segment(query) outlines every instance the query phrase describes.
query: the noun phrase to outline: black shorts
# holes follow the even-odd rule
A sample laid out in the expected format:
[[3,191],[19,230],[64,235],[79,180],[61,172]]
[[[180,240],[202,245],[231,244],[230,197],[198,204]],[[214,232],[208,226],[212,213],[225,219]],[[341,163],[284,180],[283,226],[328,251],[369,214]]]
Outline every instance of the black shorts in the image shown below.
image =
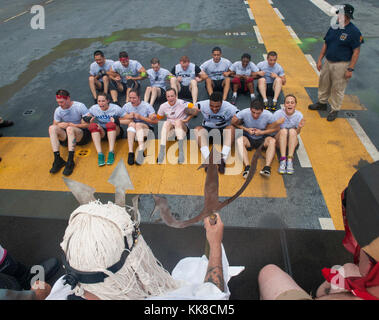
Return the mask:
[[[122,127],[118,127],[120,128],[120,132],[118,136],[117,134],[116,140],[122,139],[124,134],[124,131]],[[105,136],[100,140],[107,141],[108,139],[108,138],[106,129],[103,128],[105,132]]]
[[[266,84],[266,96],[269,97],[274,97],[275,94],[273,88],[273,83],[268,83],[270,84]],[[260,95],[261,95],[260,90],[259,92],[259,88],[257,85],[257,90]]]
[[[83,136],[82,138],[78,143],[77,141],[76,145],[85,145],[91,141],[91,135],[90,131],[86,128],[80,130],[84,131],[83,132]],[[68,145],[68,141],[67,132],[66,135],[66,139],[63,141],[59,141],[61,145],[67,147]]]
[[215,91],[219,91],[223,92],[223,88],[222,84],[224,80],[225,79],[220,79],[222,80],[212,80],[213,84],[213,90]]
[[181,89],[180,89],[178,97],[182,99],[192,99],[192,94],[189,88],[189,86],[181,86]]
[[[127,82],[126,83],[122,82],[121,83],[123,87],[122,93],[125,93],[127,89],[128,88],[137,89],[138,91],[140,86],[139,83],[137,81],[133,80],[127,80]],[[117,82],[113,80],[111,80],[110,85],[110,90],[118,90]]]
[[244,131],[243,134],[243,136],[247,138],[250,144],[250,147],[247,148],[247,151],[251,151],[251,150],[259,148],[264,142],[265,138],[266,137],[262,137],[258,139],[253,139],[249,134]]

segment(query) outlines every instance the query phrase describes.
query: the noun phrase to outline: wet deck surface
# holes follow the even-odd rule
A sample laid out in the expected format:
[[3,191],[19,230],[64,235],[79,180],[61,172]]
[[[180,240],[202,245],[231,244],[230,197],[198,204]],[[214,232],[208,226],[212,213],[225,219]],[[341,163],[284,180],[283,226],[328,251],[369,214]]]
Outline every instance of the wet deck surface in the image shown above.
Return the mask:
[[[278,61],[285,69],[287,81],[282,94],[294,93],[298,98],[298,108],[308,120],[301,136],[308,164],[295,153],[295,175],[281,177],[277,172],[277,155],[274,160],[272,176],[266,180],[257,173],[245,194],[220,212],[226,227],[281,230],[296,229],[343,229],[339,195],[357,169],[376,160],[379,138],[377,127],[379,120],[378,92],[375,85],[377,65],[375,58],[378,52],[377,37],[379,30],[376,20],[379,10],[377,1],[350,1],[356,8],[354,23],[359,27],[365,39],[354,75],[348,86],[343,107],[338,119],[332,123],[327,123],[324,112],[308,112],[307,105],[317,99],[317,74],[309,62],[310,57],[317,60],[331,18],[308,0],[274,0],[272,5],[266,0],[234,1],[207,1],[195,0],[190,2],[154,1],[96,1],[54,0],[40,3],[45,9],[46,25],[44,30],[33,30],[30,25],[32,1],[20,1],[11,5],[0,5],[0,44],[3,49],[0,68],[0,116],[14,121],[16,125],[0,130],[4,135],[0,140],[0,216],[48,219],[65,221],[78,204],[63,182],[61,173],[51,176],[49,172],[53,157],[48,136],[48,127],[52,122],[55,106],[55,93],[58,88],[66,88],[71,94],[72,99],[91,106],[93,101],[88,85],[88,71],[95,50],[103,50],[107,58],[117,60],[119,51],[126,50],[131,58],[140,61],[148,70],[152,57],[159,57],[162,67],[171,70],[182,55],[187,55],[198,65],[211,58],[211,49],[216,45],[222,47],[223,55],[234,63],[246,52],[251,54],[253,63],[261,62],[266,51],[275,50],[280,54]],[[203,202],[202,193],[205,175],[196,165],[186,164],[180,167],[173,165],[126,166],[136,189],[127,192],[128,202],[134,194],[141,194],[142,222],[148,223],[153,206],[152,193],[166,196],[173,211],[182,219],[192,217],[202,210]],[[76,156],[76,168],[71,178],[97,188],[96,196],[103,201],[114,200],[113,187],[107,181],[114,167],[98,168],[95,149],[91,143],[81,149],[88,151],[85,157]],[[223,198],[232,195],[245,182],[239,173],[220,177],[220,194]],[[127,158],[127,142],[125,139],[116,145],[116,161]],[[365,133],[373,148],[367,150],[354,129],[356,122]],[[248,96],[240,96],[236,104],[240,110],[249,106]],[[208,98],[203,83],[199,85],[199,100]],[[291,26],[300,40],[294,41],[286,26]],[[254,26],[259,28],[264,43],[259,43]],[[191,121],[191,128],[201,123],[201,116]],[[274,8],[278,8],[284,19],[279,18]],[[147,85],[147,80],[142,83],[142,93]],[[254,19],[250,18],[247,8],[251,10]],[[228,169],[232,173],[233,165],[229,164]],[[337,1],[328,2],[333,6]]]

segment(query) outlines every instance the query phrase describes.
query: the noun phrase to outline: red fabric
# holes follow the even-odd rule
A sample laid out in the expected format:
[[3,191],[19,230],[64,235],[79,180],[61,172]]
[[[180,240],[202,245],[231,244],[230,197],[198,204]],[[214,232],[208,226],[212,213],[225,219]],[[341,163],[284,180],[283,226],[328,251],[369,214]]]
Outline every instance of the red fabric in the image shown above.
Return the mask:
[[[240,89],[242,87],[241,83],[241,79],[237,77],[235,77],[232,79],[232,83],[234,84],[238,84]],[[244,90],[246,91],[248,90],[247,85],[247,83],[253,82],[254,80],[254,78],[250,77],[251,78],[247,78],[244,82]]]
[[113,122],[108,122],[107,124],[106,122],[106,127],[107,131],[115,131],[116,129],[116,124]]
[[89,126],[88,130],[92,133],[93,132],[100,132],[100,129],[96,123],[91,123]]
[[68,98],[68,96],[58,95],[56,95],[56,99],[63,99],[67,100]]
[[[370,270],[365,277],[349,277],[345,278],[339,274],[337,270],[326,268],[322,269],[322,273],[326,281],[349,291],[356,296],[361,298],[365,300],[379,300],[378,298],[370,294],[366,289],[372,287],[379,286],[379,263],[376,263]],[[354,255],[354,263],[357,264],[359,263],[360,252],[361,248],[355,240],[349,228],[347,219],[346,214],[346,209],[344,205],[344,200],[345,192],[342,192],[341,196],[342,204],[342,208],[343,218],[345,230],[345,237],[342,242],[345,248]]]

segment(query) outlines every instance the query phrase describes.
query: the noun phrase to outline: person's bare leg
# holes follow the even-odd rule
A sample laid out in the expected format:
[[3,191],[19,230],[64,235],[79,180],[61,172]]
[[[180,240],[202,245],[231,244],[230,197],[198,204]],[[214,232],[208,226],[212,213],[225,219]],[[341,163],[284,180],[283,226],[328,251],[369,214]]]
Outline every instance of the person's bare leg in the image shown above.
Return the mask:
[[292,158],[294,154],[295,149],[298,144],[298,140],[297,133],[295,129],[289,129],[288,146],[288,157]]
[[175,89],[176,91],[176,97],[178,97],[178,94],[180,90],[180,86],[179,82],[176,77],[172,77],[170,80],[170,87]]
[[110,81],[108,76],[105,75],[102,77],[104,89],[104,93],[107,94],[109,89],[109,85]]
[[96,80],[94,76],[89,76],[89,84],[90,90],[92,94],[94,99],[98,98],[97,97],[97,93],[96,89],[95,80]]
[[213,83],[211,78],[207,78],[206,81],[206,87],[209,97],[213,92]]
[[276,142],[274,138],[270,137],[267,137],[264,142],[264,147],[267,148],[266,151],[266,157],[265,162],[266,166],[270,166],[271,167],[272,162],[275,155],[275,146]]
[[223,100],[226,101],[229,93],[230,87],[230,78],[228,77],[227,76],[224,80],[222,86],[223,84]]
[[271,264],[267,265],[260,270],[258,277],[258,281],[260,296],[260,300],[275,300],[283,293],[290,290],[297,290],[307,294],[290,276],[278,267],[275,265]]
[[249,140],[245,137],[242,136],[237,139],[237,147],[238,153],[243,162],[244,166],[250,165],[249,164],[249,160],[248,155],[247,148],[251,147],[250,146]]
[[133,150],[136,133],[136,123],[132,122],[128,124],[127,135],[128,145],[129,153],[133,153],[134,152]]
[[147,87],[145,91],[144,97],[144,101],[148,103],[150,102],[150,98],[152,90],[152,87]]
[[273,101],[277,101],[278,98],[281,92],[282,88],[282,79],[280,78],[276,78],[274,81],[273,86],[274,94]]
[[193,81],[192,79],[189,86],[190,92],[191,90],[192,100],[193,104],[195,104],[197,103],[198,95],[198,87],[197,82],[194,78]]
[[109,152],[114,152],[114,148],[116,140],[117,135],[120,133],[120,127],[118,126],[116,126],[116,130],[108,131],[107,132],[108,141],[109,147]]
[[81,128],[71,127],[71,126],[66,129],[66,131],[68,139],[68,151],[74,151],[77,142],[80,142],[83,137],[83,130],[79,129]]
[[262,78],[258,79],[258,85],[259,91],[264,101],[267,100],[267,94],[266,96],[267,87],[265,78]]
[[209,144],[208,134],[207,130],[200,126],[196,127],[194,132],[195,132],[196,141],[198,145],[204,160],[207,159],[210,153],[209,148]]
[[102,128],[100,129],[101,133],[99,132],[92,132],[91,134],[94,145],[96,150],[98,154],[101,153],[102,153],[101,138],[104,137],[105,133],[105,132]]
[[176,120],[175,123],[175,133],[178,140],[179,153],[178,158],[178,162],[179,164],[184,163],[185,156],[184,153],[184,140],[186,137],[186,133],[188,129],[188,127],[181,121],[183,120]]
[[286,157],[286,153],[288,138],[288,129],[280,129],[280,130],[276,137],[278,145],[279,145],[280,153],[281,157]]
[[50,140],[53,152],[55,152],[59,151],[60,146],[60,142],[58,141],[64,141],[66,138],[66,133],[63,129],[56,125],[51,125],[49,128],[49,132]]
[[161,134],[160,144],[160,148],[158,156],[158,163],[163,163],[166,152],[166,144],[169,133],[173,126],[170,121],[165,121],[162,127]]
[[161,95],[161,89],[157,87],[153,87],[152,90],[152,92],[150,101],[150,105],[153,106],[157,98],[159,98]]

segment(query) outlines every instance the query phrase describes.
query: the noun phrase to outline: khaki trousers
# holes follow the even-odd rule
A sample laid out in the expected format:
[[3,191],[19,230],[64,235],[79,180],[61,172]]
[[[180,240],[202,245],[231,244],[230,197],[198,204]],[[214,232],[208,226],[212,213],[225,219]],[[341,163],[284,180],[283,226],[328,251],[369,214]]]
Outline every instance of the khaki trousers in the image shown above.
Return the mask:
[[325,59],[325,62],[322,67],[319,80],[318,97],[318,102],[325,104],[329,101],[332,111],[339,111],[341,107],[344,96],[345,91],[348,81],[345,77],[345,73],[347,69],[350,62],[332,62]]

